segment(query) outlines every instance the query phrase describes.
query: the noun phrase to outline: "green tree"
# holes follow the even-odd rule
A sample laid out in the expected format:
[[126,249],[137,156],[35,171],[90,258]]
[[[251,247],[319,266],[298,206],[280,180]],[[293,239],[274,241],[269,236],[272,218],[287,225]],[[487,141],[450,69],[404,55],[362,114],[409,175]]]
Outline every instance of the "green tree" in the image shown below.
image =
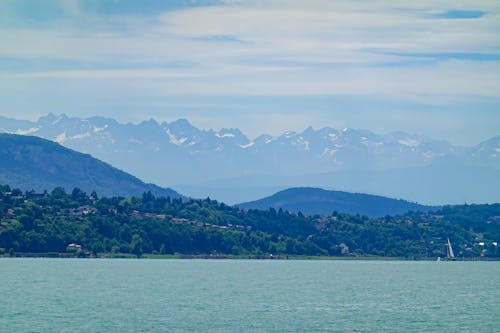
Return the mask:
[[132,239],[130,245],[130,252],[134,254],[138,257],[142,256],[143,252],[143,248],[144,242],[141,236],[137,234],[132,235]]
[[85,192],[83,192],[80,188],[76,187],[72,190],[71,197],[72,199],[79,202],[84,202],[87,197]]
[[62,187],[55,187],[51,192],[51,197],[54,199],[62,199],[67,196],[66,195],[65,189]]

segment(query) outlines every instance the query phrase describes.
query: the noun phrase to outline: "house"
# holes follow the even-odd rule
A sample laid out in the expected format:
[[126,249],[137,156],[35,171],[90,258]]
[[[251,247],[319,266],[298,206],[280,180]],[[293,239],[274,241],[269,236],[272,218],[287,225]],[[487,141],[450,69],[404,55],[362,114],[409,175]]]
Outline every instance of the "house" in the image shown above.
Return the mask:
[[36,190],[32,190],[28,192],[26,192],[26,198],[31,199],[35,199],[42,198],[47,195],[45,194],[47,193],[38,193],[34,191]]
[[79,244],[73,243],[71,243],[67,245],[67,251],[76,251],[74,252],[82,250],[82,246]]
[[93,214],[97,212],[97,209],[93,207],[86,205],[76,208],[72,209],[70,209],[69,213],[74,216],[84,216],[89,214]]

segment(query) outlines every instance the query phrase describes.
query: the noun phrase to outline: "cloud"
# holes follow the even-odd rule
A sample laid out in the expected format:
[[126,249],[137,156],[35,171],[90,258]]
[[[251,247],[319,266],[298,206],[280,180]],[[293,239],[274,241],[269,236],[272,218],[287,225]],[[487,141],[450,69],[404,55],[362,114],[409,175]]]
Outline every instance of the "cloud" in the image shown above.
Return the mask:
[[414,67],[388,67],[358,66],[354,67],[334,66],[327,66],[315,68],[295,67],[217,66],[204,66],[187,68],[132,70],[81,70],[17,73],[4,76],[12,83],[28,80],[35,84],[57,83],[61,86],[78,82],[79,86],[96,87],[100,86],[111,87],[116,91],[131,89],[139,94],[159,98],[163,96],[224,96],[279,96],[344,95],[387,96],[397,99],[405,99],[433,104],[459,100],[469,96],[500,97],[500,80],[498,80],[498,62],[483,62],[448,60],[431,65]]
[[123,79],[170,79],[193,78],[199,77],[200,76],[193,73],[187,73],[182,71],[166,70],[66,70],[62,71],[58,71],[38,72],[14,74],[8,75],[12,79],[21,79],[25,78],[36,79],[92,79],[101,80],[106,79],[110,80]]
[[[85,28],[71,20],[62,21],[62,29],[55,28],[43,30],[3,29],[0,40],[8,42],[11,47],[3,49],[1,53],[29,57],[43,56],[75,58],[77,54],[98,60],[106,54],[127,56],[137,58],[141,52],[148,59],[161,59],[165,57],[176,57],[208,62],[216,58],[228,61],[248,61],[250,57],[258,57],[255,61],[268,61],[290,59],[311,59],[310,63],[333,62],[358,54],[351,62],[368,60],[377,63],[384,60],[375,56],[370,50],[378,49],[405,52],[499,52],[500,44],[498,37],[500,24],[498,7],[487,6],[489,2],[473,2],[478,8],[482,8],[486,14],[476,19],[454,20],[435,18],[440,13],[447,12],[434,5],[422,6],[427,2],[399,2],[395,9],[393,2],[324,1],[286,2],[276,1],[256,2],[246,1],[224,6],[192,7],[183,10],[169,11],[154,18],[141,20],[137,17],[123,16],[100,17],[93,14],[81,15],[81,9],[75,9],[67,12],[76,12],[69,17],[84,17]],[[448,4],[447,9],[457,7],[457,2],[439,2]],[[30,48],[28,42],[38,42]],[[117,25],[125,28],[121,30],[114,29]],[[239,43],[227,43],[232,39]],[[194,50],[203,52],[185,52]]]
[[[67,17],[42,29],[5,27],[0,30],[0,59],[22,59],[29,64],[21,74],[12,68],[1,80],[24,80],[34,85],[48,80],[60,82],[85,79],[89,85],[107,81],[106,86],[118,89],[124,85],[140,94],[166,96],[174,94],[197,95],[309,95],[340,94],[384,96],[399,99],[419,100],[436,103],[471,96],[500,98],[500,83],[497,77],[500,70],[500,5],[490,1],[401,1],[396,4],[392,1],[225,1],[218,5],[178,8],[149,16],[124,14],[114,15],[86,11],[81,2],[61,2]],[[63,63],[74,62],[79,66],[54,68],[56,61]],[[462,59],[449,58],[447,54],[463,54]],[[44,60],[51,60],[51,68],[43,67]]]

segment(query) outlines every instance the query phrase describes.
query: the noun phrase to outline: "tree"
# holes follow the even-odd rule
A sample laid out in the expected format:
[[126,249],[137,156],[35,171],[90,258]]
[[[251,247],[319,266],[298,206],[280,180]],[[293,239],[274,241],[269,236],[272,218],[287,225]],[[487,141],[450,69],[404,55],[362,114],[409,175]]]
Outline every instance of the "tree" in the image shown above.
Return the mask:
[[57,187],[53,189],[51,193],[51,197],[55,199],[63,199],[66,195],[65,189],[62,187]]
[[9,185],[0,185],[0,193],[11,192],[11,189]]
[[153,195],[151,191],[146,191],[148,192],[143,192],[142,198],[142,202],[144,203],[151,202],[155,200],[155,196]]
[[140,257],[143,253],[143,248],[144,242],[141,236],[137,234],[132,235],[132,239],[130,245],[130,251],[138,257]]
[[22,196],[23,194],[23,193],[20,189],[16,188],[12,190],[12,196]]
[[95,190],[91,192],[90,197],[91,200],[96,201],[98,200],[98,196]]
[[72,191],[71,195],[72,199],[79,202],[83,202],[86,198],[86,193],[81,190],[80,188],[76,187],[72,190]]

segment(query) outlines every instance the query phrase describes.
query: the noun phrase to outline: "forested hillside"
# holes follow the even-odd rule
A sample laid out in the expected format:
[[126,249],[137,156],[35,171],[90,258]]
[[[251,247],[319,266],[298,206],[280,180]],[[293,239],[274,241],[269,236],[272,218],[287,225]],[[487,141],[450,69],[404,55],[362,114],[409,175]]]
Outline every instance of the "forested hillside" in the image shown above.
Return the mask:
[[449,236],[459,257],[499,257],[498,242],[500,238],[500,204],[449,206],[435,212],[422,212],[382,218],[369,218],[365,216],[334,213],[329,216],[306,216],[274,209],[244,211],[210,199],[184,201],[167,197],[156,197],[149,191],[138,197],[126,198],[122,197],[98,198],[95,193],[88,195],[76,187],[70,194],[59,187],[46,194],[26,193],[8,186],[0,186],[0,252],[6,254],[24,253],[71,252],[80,255],[98,255],[106,253],[132,253],[138,255],[154,253],[257,255],[318,255],[355,256],[370,255],[415,258],[430,258],[445,255],[445,241]]

